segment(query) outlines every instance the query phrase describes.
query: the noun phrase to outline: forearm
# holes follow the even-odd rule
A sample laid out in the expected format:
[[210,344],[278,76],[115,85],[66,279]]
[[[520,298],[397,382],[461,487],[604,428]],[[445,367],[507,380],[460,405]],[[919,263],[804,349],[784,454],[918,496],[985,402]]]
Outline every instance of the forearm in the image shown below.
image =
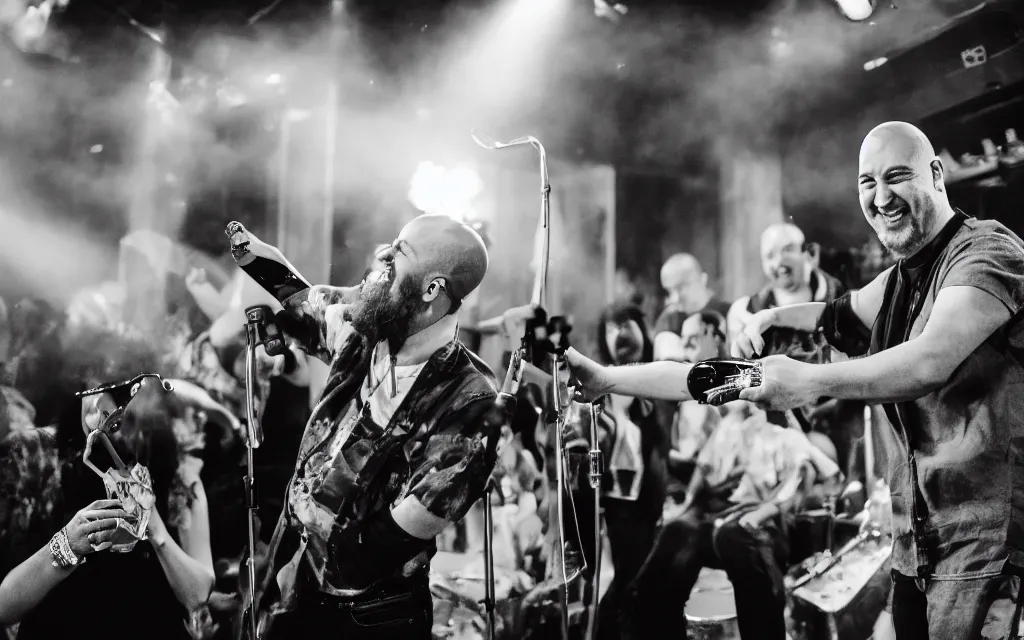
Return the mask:
[[636,365],[611,367],[607,370],[610,383],[609,393],[642,398],[673,401],[685,401],[693,399],[687,387],[687,377],[692,367],[691,364],[667,361]]
[[224,314],[228,308],[228,302],[221,293],[212,287],[212,285],[207,284],[193,287],[189,289],[192,296],[197,305],[200,309],[210,320],[214,320]]
[[818,325],[821,316],[825,309],[826,303],[820,302],[811,302],[778,307],[771,310],[771,326],[789,328],[809,332],[815,331]]
[[206,602],[212,589],[215,578],[212,568],[189,556],[170,536],[166,536],[161,544],[153,543],[158,558],[171,588],[178,600],[190,613]]
[[868,357],[829,364],[814,366],[812,376],[819,396],[843,399],[862,400],[869,404],[878,404],[914,400],[934,391],[946,381],[951,373],[942,363],[942,357],[925,341],[919,338]]
[[75,571],[76,567],[60,569],[53,565],[53,558],[47,544],[7,574],[0,585],[0,626],[15,624],[40,603],[54,588]]

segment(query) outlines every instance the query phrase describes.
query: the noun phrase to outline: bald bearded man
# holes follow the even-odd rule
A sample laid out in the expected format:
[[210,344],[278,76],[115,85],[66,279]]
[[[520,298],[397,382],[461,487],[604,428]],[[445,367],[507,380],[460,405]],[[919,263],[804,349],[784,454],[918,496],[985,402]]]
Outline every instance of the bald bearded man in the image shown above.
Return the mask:
[[[828,304],[804,304],[764,311],[756,321],[759,327],[783,326],[807,329],[822,328],[829,343],[844,354],[867,357],[824,365],[809,365],[776,355],[764,360],[764,384],[744,391],[742,397],[780,409],[800,406],[823,396],[881,403],[895,432],[895,451],[887,452],[894,521],[892,613],[897,639],[979,640],[993,604],[1024,565],[1024,322],[1024,243],[1000,223],[973,219],[950,206],[944,182],[944,169],[925,135],[910,124],[890,121],[871,130],[861,146],[858,183],[863,214],[882,244],[900,259],[867,286]],[[756,330],[739,337],[733,353],[750,358],[764,346]],[[999,629],[987,628],[985,637],[1011,637],[1010,620]]]
[[285,507],[274,534],[261,609],[275,613],[269,638],[315,638],[319,637],[425,639],[431,638],[432,599],[426,582],[436,534],[460,519],[481,496],[497,455],[489,416],[497,394],[492,372],[456,339],[459,305],[483,280],[489,262],[485,246],[476,232],[446,216],[426,215],[409,222],[392,244],[380,248],[362,286],[349,288],[316,287],[287,301],[278,319],[284,331],[299,338],[307,352],[330,363],[328,382],[305,429],[294,476],[289,484]]

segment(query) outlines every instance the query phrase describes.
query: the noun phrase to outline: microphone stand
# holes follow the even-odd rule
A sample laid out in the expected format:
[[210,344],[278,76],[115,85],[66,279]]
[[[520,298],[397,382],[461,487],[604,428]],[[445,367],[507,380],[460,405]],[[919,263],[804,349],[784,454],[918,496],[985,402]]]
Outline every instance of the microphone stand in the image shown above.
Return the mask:
[[595,402],[590,404],[590,425],[591,447],[589,455],[589,479],[590,485],[594,492],[595,544],[595,563],[592,581],[592,595],[586,635],[587,640],[595,640],[597,629],[597,615],[599,603],[599,593],[603,548],[603,542],[600,500],[601,496],[600,491],[603,468],[603,462],[599,442],[599,434],[598,421],[600,410],[599,405]]
[[245,372],[247,425],[245,443],[247,451],[247,474],[244,479],[246,505],[248,524],[248,555],[246,566],[249,583],[249,594],[248,603],[251,640],[259,640],[259,618],[256,607],[255,543],[257,535],[257,525],[256,484],[254,472],[254,450],[263,443],[263,431],[258,416],[256,404],[257,382],[257,364],[256,347],[263,342],[266,336],[266,325],[269,308],[265,306],[254,306],[246,309],[246,367]]
[[485,570],[485,593],[484,604],[487,620],[488,640],[495,640],[496,634],[496,623],[495,612],[496,606],[494,560],[493,539],[493,533],[494,521],[492,500],[496,492],[500,497],[501,491],[493,475],[488,478],[485,494],[484,514],[484,525],[486,533],[484,538]]
[[569,369],[565,353],[568,348],[568,333],[570,328],[563,318],[557,317],[551,319],[548,326],[551,337],[549,345],[551,352],[553,397],[556,413],[555,425],[556,500],[559,552],[564,593],[559,603],[562,617],[562,640],[569,640],[568,586],[570,581],[566,559],[566,544],[564,503],[566,488],[566,454],[563,433],[567,419],[567,410],[572,399],[568,393]]
[[[565,520],[563,510],[563,501],[566,488],[565,457],[562,432],[567,416],[566,410],[571,399],[568,393],[568,365],[564,354],[568,346],[569,324],[562,318],[552,318],[547,323],[548,337],[558,333],[558,340],[542,340],[551,352],[552,375],[555,406],[556,490],[558,514],[558,540],[560,547],[559,553],[563,580],[563,596],[560,603],[562,619],[562,638],[568,640],[569,634],[568,593],[568,571],[565,555]],[[538,152],[541,183],[541,207],[540,224],[544,231],[539,268],[536,272],[531,302],[537,318],[547,320],[546,311],[547,280],[550,260],[551,229],[550,220],[550,198],[551,188],[545,149],[538,139],[532,136],[526,136],[503,142],[473,129],[471,135],[476,144],[485,149],[492,150],[529,145]],[[521,348],[512,354],[506,378],[506,385],[514,396],[523,375],[523,357],[533,340],[533,329],[528,326]],[[486,529],[485,536],[493,538],[493,529]],[[537,330],[545,325],[538,323]],[[493,581],[490,586],[493,592]]]

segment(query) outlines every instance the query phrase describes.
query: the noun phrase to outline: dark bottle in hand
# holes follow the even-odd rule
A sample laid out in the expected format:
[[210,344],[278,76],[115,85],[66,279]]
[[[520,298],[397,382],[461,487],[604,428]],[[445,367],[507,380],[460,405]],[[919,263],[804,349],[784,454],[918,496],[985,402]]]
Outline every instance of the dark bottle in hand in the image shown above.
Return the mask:
[[263,242],[245,228],[241,223],[232,221],[227,226],[225,232],[230,239],[232,256],[237,265],[284,306],[289,307],[289,300],[310,289],[311,285],[284,256],[279,249]]
[[746,388],[760,386],[762,379],[762,364],[758,361],[719,359],[710,359],[698,363],[693,366],[687,378],[687,387],[691,396],[700,403],[718,406],[738,399],[741,391]]

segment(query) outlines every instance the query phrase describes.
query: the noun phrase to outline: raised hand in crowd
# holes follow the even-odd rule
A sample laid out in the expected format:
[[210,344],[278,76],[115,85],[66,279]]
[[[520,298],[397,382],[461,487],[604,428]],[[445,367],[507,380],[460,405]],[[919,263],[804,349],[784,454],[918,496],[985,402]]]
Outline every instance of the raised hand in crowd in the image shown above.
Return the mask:
[[0,625],[16,624],[91,555],[110,548],[116,531],[118,519],[133,520],[132,516],[123,509],[120,501],[115,499],[95,500],[74,515],[67,524],[51,538],[50,542],[8,573],[0,585]]

